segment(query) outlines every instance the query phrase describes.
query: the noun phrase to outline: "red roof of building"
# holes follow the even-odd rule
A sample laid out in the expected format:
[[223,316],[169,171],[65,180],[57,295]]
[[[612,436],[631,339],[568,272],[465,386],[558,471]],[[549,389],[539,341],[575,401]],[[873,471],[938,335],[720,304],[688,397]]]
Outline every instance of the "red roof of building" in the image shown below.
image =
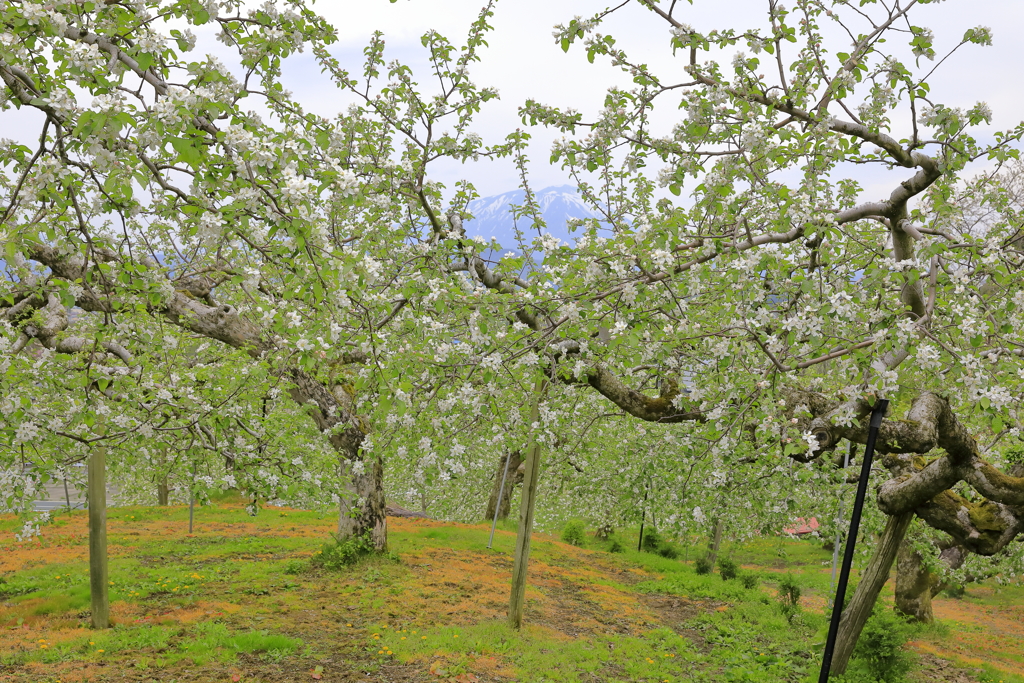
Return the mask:
[[805,518],[800,517],[795,520],[795,526],[788,528],[784,528],[784,533],[795,535],[802,535],[814,532],[819,528],[819,523],[815,517],[811,517],[809,521],[805,520]]

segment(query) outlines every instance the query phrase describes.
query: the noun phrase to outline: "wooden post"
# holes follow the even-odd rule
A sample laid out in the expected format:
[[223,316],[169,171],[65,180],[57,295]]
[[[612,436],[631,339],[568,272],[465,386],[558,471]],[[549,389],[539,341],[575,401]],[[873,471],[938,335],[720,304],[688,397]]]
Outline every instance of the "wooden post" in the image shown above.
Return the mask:
[[540,466],[540,445],[532,425],[538,423],[540,418],[540,405],[547,383],[545,377],[538,377],[535,386],[535,400],[531,411],[529,444],[525,466],[519,522],[512,574],[512,583],[508,616],[510,625],[515,629],[520,629],[522,625],[529,553],[534,516],[536,492]]
[[195,500],[193,491],[191,494],[189,508],[189,521],[188,534],[191,535],[193,534],[194,510],[194,504]]
[[88,486],[89,548],[91,603],[92,627],[99,629],[109,628],[108,560],[107,556],[106,515],[106,488],[105,471],[106,449],[102,447],[92,448],[88,461]]
[[194,506],[195,498],[194,492],[195,481],[197,470],[197,464],[194,463],[193,474],[190,491],[189,518],[189,535],[193,535]]
[[709,552],[708,559],[712,568],[715,566],[720,545],[724,526],[724,523],[720,515],[715,520],[715,524],[713,537],[709,545]]
[[507,453],[505,459],[505,465],[496,503],[495,512],[487,548],[491,550],[497,521],[500,513],[502,498],[507,478],[508,470],[512,455],[511,453]]
[[[830,668],[832,674],[841,675],[845,672],[853,653],[855,645],[884,585],[889,578],[892,567],[903,539],[914,517],[914,511],[888,517],[886,526],[875,547],[875,551],[861,575],[860,580],[849,603],[842,612]],[[833,612],[839,609],[838,602],[833,608]],[[853,542],[852,533],[847,542]]]

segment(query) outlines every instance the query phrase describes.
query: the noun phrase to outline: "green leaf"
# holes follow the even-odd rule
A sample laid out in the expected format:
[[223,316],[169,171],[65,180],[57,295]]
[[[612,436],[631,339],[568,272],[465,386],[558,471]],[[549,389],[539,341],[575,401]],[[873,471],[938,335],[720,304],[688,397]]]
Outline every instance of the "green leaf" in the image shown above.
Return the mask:
[[200,150],[195,147],[189,139],[174,138],[170,141],[172,146],[178,153],[181,160],[194,167],[198,167],[202,156]]

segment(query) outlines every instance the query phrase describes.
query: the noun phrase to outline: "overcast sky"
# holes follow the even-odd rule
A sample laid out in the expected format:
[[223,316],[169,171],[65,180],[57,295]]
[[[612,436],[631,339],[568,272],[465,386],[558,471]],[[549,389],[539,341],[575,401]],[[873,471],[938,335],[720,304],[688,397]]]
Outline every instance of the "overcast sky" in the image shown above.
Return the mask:
[[[473,67],[472,78],[478,85],[498,87],[502,99],[486,104],[473,127],[490,144],[522,125],[515,111],[527,98],[562,107],[573,107],[588,115],[599,109],[608,86],[632,87],[627,77],[604,60],[590,65],[580,45],[563,54],[552,36],[552,27],[580,15],[588,17],[609,6],[607,0],[501,0],[496,6],[488,47],[481,53],[482,61]],[[941,66],[932,82],[934,100],[953,106],[971,107],[978,101],[987,101],[996,115],[989,131],[1014,127],[1024,116],[1020,53],[1016,46],[1024,30],[1024,0],[949,0],[916,6],[911,13],[914,24],[934,29],[939,56],[959,41],[966,28],[982,25],[993,28],[994,46],[966,45]],[[478,0],[318,0],[312,8],[327,17],[338,30],[340,41],[330,49],[344,64],[356,72],[362,64],[362,51],[375,29],[385,32],[388,59],[399,59],[419,68],[420,83],[428,83],[420,37],[427,29],[436,29],[457,45],[464,44],[466,31],[485,2]],[[672,57],[667,24],[632,1],[601,29],[612,34],[635,60],[648,63],[664,81],[685,80],[682,58]],[[741,30],[765,24],[766,0],[679,0],[675,16],[700,31],[730,27]],[[329,84],[308,51],[287,60],[285,82],[308,109],[329,117],[337,114],[352,100]],[[515,189],[519,181],[510,162],[481,162],[464,166],[453,163],[435,166],[432,176],[449,186],[462,177],[472,180],[483,196]],[[537,189],[569,182],[565,172],[546,163],[554,133],[534,128],[532,182]],[[9,111],[0,115],[0,135],[34,142],[39,129],[31,111]],[[860,177],[870,197],[890,190],[894,179],[877,173]],[[676,101],[665,100],[655,111],[663,133],[683,114],[675,109]],[[213,40],[213,26],[201,29],[199,50],[226,56],[227,48]],[[839,40],[827,46],[833,53],[848,49],[849,39],[838,35]],[[740,45],[716,56],[728,62]]]
[[[473,72],[475,83],[500,88],[501,101],[489,103],[477,121],[476,129],[487,141],[496,141],[520,124],[515,110],[528,98],[563,107],[573,107],[587,114],[599,108],[609,85],[630,86],[629,79],[606,61],[589,64],[580,46],[563,53],[552,36],[552,27],[580,15],[588,17],[614,3],[604,0],[506,0],[497,3],[489,45]],[[990,131],[1011,128],[1024,118],[1019,37],[1024,34],[1024,0],[949,0],[917,6],[910,11],[913,24],[933,29],[940,57],[959,41],[966,29],[980,25],[993,28],[994,46],[965,45],[937,70],[931,90],[937,101],[953,106],[971,107],[978,101],[987,101],[996,114]],[[418,38],[431,27],[461,46],[467,28],[484,3],[477,0],[322,0],[312,6],[335,25],[341,37],[334,54],[356,66],[373,30],[384,31],[391,57],[416,64],[424,54]],[[601,28],[639,61],[650,64],[663,79],[684,78],[682,58],[672,58],[667,25],[634,1]],[[680,0],[675,17],[701,31],[732,27],[740,30],[764,24],[768,0],[695,0],[691,6]],[[470,177],[483,195],[495,194],[517,186],[514,170],[506,163],[480,163],[464,168],[454,166],[435,170],[447,184],[462,176]],[[301,59],[293,63],[294,92],[324,115],[337,111],[346,99],[341,94],[324,92],[320,78],[306,79]],[[537,129],[532,175],[537,188],[567,182],[565,173],[544,163],[554,134]],[[658,114],[666,129],[681,113],[675,109],[676,102],[665,102]],[[892,179],[864,177],[865,186],[877,185],[888,193]],[[848,49],[850,41],[844,37],[831,47],[832,53]],[[725,60],[744,47],[739,45],[718,57]]]

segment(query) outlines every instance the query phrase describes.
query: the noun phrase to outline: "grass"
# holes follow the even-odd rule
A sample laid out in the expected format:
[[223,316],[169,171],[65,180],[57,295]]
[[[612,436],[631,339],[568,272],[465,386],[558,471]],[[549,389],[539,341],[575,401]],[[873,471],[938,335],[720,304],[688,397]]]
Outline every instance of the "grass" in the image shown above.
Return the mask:
[[[814,681],[826,624],[824,612],[831,554],[818,543],[769,538],[722,549],[723,554],[760,579],[754,587],[695,572],[691,562],[705,550],[694,538],[672,543],[679,561],[637,550],[637,531],[623,532],[604,542],[586,534],[579,548],[539,534],[533,542],[525,628],[516,633],[504,623],[515,529],[509,522],[499,526],[492,551],[486,548],[490,525],[445,524],[428,520],[390,520],[390,544],[401,561],[371,556],[338,573],[316,570],[309,561],[333,531],[335,520],[304,511],[266,509],[256,518],[247,517],[239,502],[226,499],[197,510],[195,534],[188,536],[186,508],[115,508],[108,517],[113,630],[98,632],[87,628],[89,606],[85,512],[65,513],[44,530],[43,540],[18,544],[12,537],[19,520],[0,517],[0,682],[169,681],[179,680],[308,681],[315,674],[325,680],[471,681],[475,680],[558,682]],[[970,680],[1023,683],[1021,615],[1008,608],[1008,600],[1020,605],[1021,589],[971,588],[963,600],[937,600],[940,625],[919,631],[912,646],[922,655],[917,680],[944,680],[925,671],[930,663],[950,661],[978,670]],[[779,580],[791,574],[803,590],[799,610],[788,616],[775,596]],[[613,554],[606,551],[615,540],[626,550]]]

